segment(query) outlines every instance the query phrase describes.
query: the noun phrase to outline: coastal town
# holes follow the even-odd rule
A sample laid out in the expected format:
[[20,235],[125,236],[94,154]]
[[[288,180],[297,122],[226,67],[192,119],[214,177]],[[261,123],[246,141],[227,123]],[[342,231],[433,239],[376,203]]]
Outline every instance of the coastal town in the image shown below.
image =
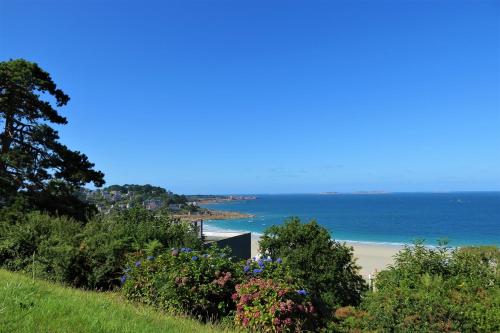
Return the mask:
[[160,211],[169,213],[179,218],[192,221],[201,219],[206,220],[235,219],[252,217],[254,215],[237,212],[231,212],[205,208],[204,205],[223,203],[234,201],[257,200],[257,196],[227,195],[182,195],[176,194],[161,187],[150,185],[126,185],[114,185],[101,189],[97,189],[93,190],[85,188],[79,193],[80,198],[89,203],[94,204],[99,212],[104,214],[108,214],[114,211],[140,207],[150,211]]

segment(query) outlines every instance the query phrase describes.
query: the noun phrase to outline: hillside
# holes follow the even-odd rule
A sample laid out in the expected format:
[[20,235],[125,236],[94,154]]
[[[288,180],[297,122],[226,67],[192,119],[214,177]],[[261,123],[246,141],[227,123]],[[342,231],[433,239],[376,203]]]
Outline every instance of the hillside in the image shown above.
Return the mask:
[[73,333],[82,332],[117,332],[121,333],[144,332],[152,333],[157,332],[220,332],[221,330],[210,326],[204,325],[189,319],[171,317],[153,310],[147,307],[128,304],[117,294],[109,292],[103,293],[83,291],[37,280],[33,282],[29,277],[19,274],[0,270],[0,332],[47,332],[56,333],[69,332]]

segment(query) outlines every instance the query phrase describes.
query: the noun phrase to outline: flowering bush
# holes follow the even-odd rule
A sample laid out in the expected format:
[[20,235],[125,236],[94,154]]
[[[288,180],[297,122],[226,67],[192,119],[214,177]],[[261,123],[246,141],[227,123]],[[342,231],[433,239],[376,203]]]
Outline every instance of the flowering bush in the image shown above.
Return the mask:
[[231,298],[236,284],[240,282],[241,270],[231,259],[228,251],[213,247],[206,251],[194,251],[188,248],[175,249],[155,257],[150,256],[144,260],[134,262],[125,270],[121,280],[123,284],[123,291],[127,298],[159,307],[168,311],[180,313],[187,313],[204,320],[208,319],[215,320],[227,315],[234,309],[235,305]]
[[291,283],[294,281],[290,272],[288,266],[284,265],[281,258],[274,260],[269,257],[265,258],[260,258],[254,257],[241,263],[242,267],[243,278],[246,280],[253,278],[272,279],[276,281]]
[[253,331],[274,332],[299,332],[314,329],[316,316],[316,310],[309,300],[308,294],[307,290],[299,289],[295,285],[267,279],[251,277],[247,282],[236,286],[236,291],[233,295],[233,300],[237,301],[236,310],[235,322],[237,326]]
[[359,268],[356,264],[353,254],[353,249],[339,242],[332,240],[330,231],[323,227],[313,220],[308,223],[303,223],[297,218],[292,218],[279,225],[274,225],[265,230],[259,243],[260,249],[263,253],[272,257],[282,257],[285,263],[290,267],[293,277],[299,280],[311,293],[315,304],[322,313],[324,318],[328,318],[335,309],[340,306],[357,305],[361,302],[361,297],[367,286],[359,272]]

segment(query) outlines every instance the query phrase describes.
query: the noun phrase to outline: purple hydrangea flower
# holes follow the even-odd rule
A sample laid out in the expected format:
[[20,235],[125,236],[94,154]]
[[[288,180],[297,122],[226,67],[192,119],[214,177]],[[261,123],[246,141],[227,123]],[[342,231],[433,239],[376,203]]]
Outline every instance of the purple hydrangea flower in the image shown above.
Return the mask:
[[253,272],[253,274],[259,274],[263,272],[263,270],[261,269],[254,269]]
[[194,261],[198,260],[198,257],[197,256],[193,256],[191,259]]
[[246,267],[245,265],[243,269],[244,271],[246,273],[250,270],[250,266],[246,265]]
[[135,262],[135,266],[137,267],[141,266],[141,262],[140,261],[136,261],[138,262]]
[[279,265],[280,264],[282,263],[282,259],[281,258],[277,258],[276,261]]
[[305,296],[307,295],[307,291],[303,289],[301,290],[297,290],[297,292],[296,290],[297,294]]
[[124,284],[126,282],[127,278],[127,277],[128,276],[124,275],[120,277],[121,284]]
[[260,261],[259,259],[258,264],[262,269],[264,266],[264,262],[261,260]]

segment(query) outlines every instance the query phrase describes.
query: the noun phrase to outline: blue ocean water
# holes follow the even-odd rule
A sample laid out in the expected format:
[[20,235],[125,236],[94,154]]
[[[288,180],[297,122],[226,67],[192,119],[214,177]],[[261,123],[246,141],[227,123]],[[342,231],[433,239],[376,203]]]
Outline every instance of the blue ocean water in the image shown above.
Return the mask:
[[500,245],[500,192],[467,192],[465,193],[415,193],[315,195],[311,194],[295,195],[259,195],[256,200],[230,202],[207,205],[208,208],[254,214],[255,218],[217,221],[207,221],[205,225],[209,229],[224,229],[262,233],[264,229],[274,224],[281,224],[287,217],[296,216],[305,221],[316,219],[318,223],[330,230],[332,237],[338,240],[364,242],[387,243],[410,243],[417,239],[424,240],[425,244],[434,245],[445,238],[453,246],[468,245],[493,244]]

